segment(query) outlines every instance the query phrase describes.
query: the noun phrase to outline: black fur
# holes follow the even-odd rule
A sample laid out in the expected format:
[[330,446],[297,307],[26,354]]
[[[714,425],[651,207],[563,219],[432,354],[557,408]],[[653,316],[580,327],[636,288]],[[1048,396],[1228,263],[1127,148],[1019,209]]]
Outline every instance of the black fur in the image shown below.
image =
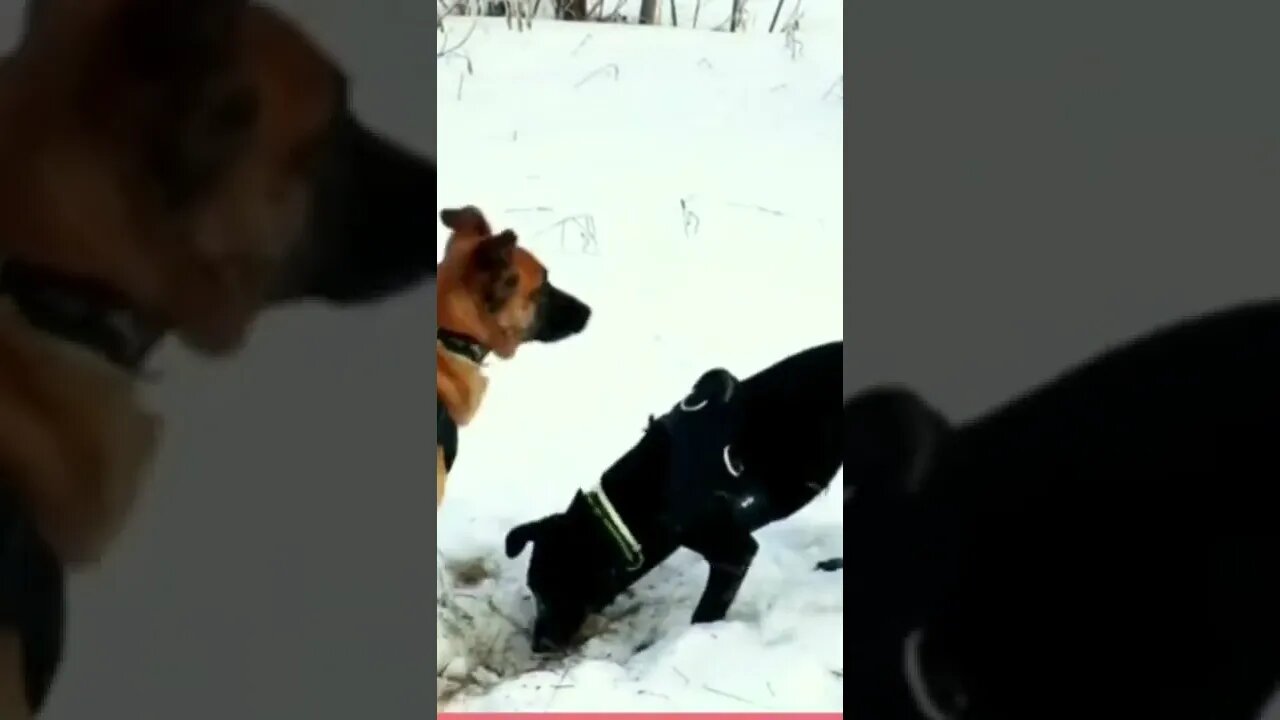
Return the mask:
[[16,500],[7,493],[0,497],[0,625],[18,629],[23,654],[26,692],[30,705],[37,710],[44,704],[61,660],[65,622],[65,583],[64,572],[52,551],[26,519]]
[[[947,418],[905,387],[885,386],[863,392],[850,400],[845,410],[846,446],[844,491],[846,504],[856,494],[864,504],[877,504],[890,501],[885,496],[886,492],[919,487],[927,478],[937,449],[951,427]],[[833,558],[818,564],[816,570],[833,571],[844,568],[843,558]],[[895,478],[893,485],[863,482],[864,478]]]
[[[507,556],[516,557],[530,541],[534,544],[527,580],[538,606],[533,639],[535,650],[546,651],[562,647],[572,639],[589,613],[598,611],[682,546],[701,554],[711,566],[706,587],[693,615],[694,623],[722,620],[734,599],[758,548],[751,532],[799,511],[828,486],[843,461],[842,341],[806,349],[739,383],[721,368],[705,373],[682,405],[701,408],[689,413],[679,406],[651,425],[639,442],[603,474],[601,487],[642,548],[642,562],[633,562],[607,530],[583,493],[577,493],[566,511],[514,528],[506,538]],[[729,446],[728,460],[735,472],[726,469],[725,446]]]
[[[919,668],[936,706],[963,720],[1159,718],[1163,720],[1255,720],[1280,678],[1280,364],[1280,301],[1245,305],[1171,325],[1114,349],[983,417],[948,430],[936,412],[904,390],[886,405],[886,392],[873,391],[853,401],[848,476],[858,488],[847,511],[846,627],[849,703],[858,715],[886,720],[927,718],[911,695],[905,667]],[[918,653],[905,652],[909,636],[920,641]]]

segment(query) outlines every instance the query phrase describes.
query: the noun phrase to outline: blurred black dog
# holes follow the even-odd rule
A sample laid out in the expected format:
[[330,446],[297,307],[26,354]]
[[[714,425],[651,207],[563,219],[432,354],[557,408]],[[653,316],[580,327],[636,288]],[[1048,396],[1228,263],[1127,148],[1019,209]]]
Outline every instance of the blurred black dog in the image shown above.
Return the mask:
[[590,612],[598,611],[682,546],[701,554],[711,566],[706,588],[693,614],[693,623],[717,621],[726,616],[758,548],[751,532],[799,511],[827,487],[843,462],[842,340],[806,349],[740,382],[724,369],[710,370],[699,379],[691,393],[660,419],[652,419],[642,439],[604,473],[598,490],[577,493],[566,511],[514,528],[506,537],[506,553],[514,559],[530,541],[535,544],[526,580],[538,605],[532,645],[541,653],[568,645]]
[[1280,675],[1280,300],[1243,305],[1168,326],[1104,354],[982,418],[951,428],[940,414],[908,390],[884,386],[855,397],[850,407],[849,475],[857,487],[849,512],[846,581],[849,703],[860,716],[880,720],[1049,720],[1064,719],[1256,720]]

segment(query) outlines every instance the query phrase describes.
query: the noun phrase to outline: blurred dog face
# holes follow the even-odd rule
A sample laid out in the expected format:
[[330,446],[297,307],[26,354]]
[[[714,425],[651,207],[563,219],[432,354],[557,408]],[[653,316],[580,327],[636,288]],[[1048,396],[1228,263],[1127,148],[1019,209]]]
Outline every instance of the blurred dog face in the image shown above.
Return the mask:
[[240,345],[257,311],[266,303],[312,298],[343,302],[373,301],[435,272],[427,206],[435,185],[434,165],[377,137],[351,116],[343,74],[297,29],[274,12],[242,0],[31,0],[26,32],[17,50],[0,64],[0,243],[11,256],[103,285],[199,350],[222,354]]
[[470,333],[504,359],[514,356],[520,344],[529,341],[553,343],[581,333],[590,318],[591,310],[586,304],[550,283],[546,267],[529,251],[519,246],[516,234],[509,229],[495,235],[477,207],[469,207],[441,211],[442,223],[452,231],[440,269],[437,288],[438,310],[442,322],[456,327],[448,328]]

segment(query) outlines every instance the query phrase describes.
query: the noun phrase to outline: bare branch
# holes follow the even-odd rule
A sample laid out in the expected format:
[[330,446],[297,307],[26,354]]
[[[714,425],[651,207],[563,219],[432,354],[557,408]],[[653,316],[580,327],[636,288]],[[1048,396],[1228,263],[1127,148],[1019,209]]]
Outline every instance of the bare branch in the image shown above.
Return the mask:
[[620,75],[620,68],[615,63],[608,63],[590,73],[573,86],[575,89],[579,88],[590,80],[602,74],[612,72],[613,79],[616,81]]
[[470,59],[459,51],[469,39],[478,25],[478,20],[473,20],[466,33],[461,40],[454,44],[450,45],[448,41],[448,30],[441,26],[440,30],[443,47],[437,50],[437,59],[457,55],[465,58],[467,62],[468,72],[472,71]]

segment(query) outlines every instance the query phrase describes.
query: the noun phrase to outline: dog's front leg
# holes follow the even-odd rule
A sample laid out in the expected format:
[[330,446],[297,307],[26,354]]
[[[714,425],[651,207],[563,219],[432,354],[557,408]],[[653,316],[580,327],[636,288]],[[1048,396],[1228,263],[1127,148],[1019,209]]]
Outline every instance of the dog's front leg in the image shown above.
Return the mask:
[[732,527],[720,525],[710,532],[687,543],[686,547],[702,555],[709,565],[708,581],[702,596],[693,614],[692,622],[696,624],[722,620],[726,615],[736,596],[758,550],[758,544],[750,534]]

